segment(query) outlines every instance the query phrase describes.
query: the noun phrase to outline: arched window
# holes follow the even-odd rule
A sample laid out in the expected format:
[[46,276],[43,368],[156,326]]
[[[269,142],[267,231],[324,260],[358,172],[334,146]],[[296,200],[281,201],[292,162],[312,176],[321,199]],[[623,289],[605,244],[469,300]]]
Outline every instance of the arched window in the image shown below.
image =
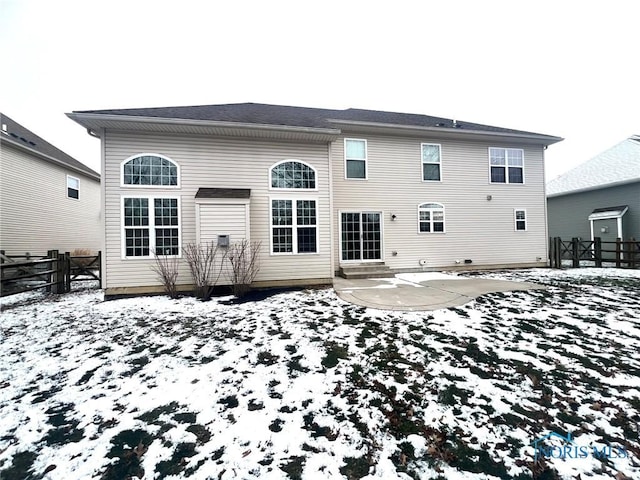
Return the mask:
[[178,186],[178,165],[168,158],[160,155],[147,153],[134,156],[128,159],[123,162],[122,177],[122,185],[130,185],[173,187]]
[[445,233],[445,228],[444,205],[437,203],[423,203],[418,206],[419,233]]
[[271,176],[271,188],[278,189],[316,189],[316,174],[315,169],[309,165],[300,161],[290,160],[285,160],[274,165],[271,169],[270,178]]

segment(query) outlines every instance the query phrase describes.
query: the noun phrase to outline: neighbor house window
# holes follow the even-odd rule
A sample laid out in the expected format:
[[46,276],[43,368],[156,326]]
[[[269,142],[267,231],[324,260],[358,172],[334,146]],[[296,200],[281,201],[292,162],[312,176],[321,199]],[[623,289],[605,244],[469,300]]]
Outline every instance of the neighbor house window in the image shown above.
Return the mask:
[[419,205],[418,209],[419,219],[419,233],[445,233],[445,228],[444,205],[437,203],[424,203]]
[[316,172],[312,167],[302,162],[296,161],[284,161],[277,164],[271,168],[271,188],[278,189],[316,189]]
[[124,257],[149,257],[153,255],[169,255],[176,256],[180,254],[180,226],[179,203],[178,198],[132,197],[124,197],[123,202],[123,229]]
[[421,145],[422,167],[422,177],[423,181],[441,181],[441,146],[437,144],[429,144],[423,143]]
[[71,176],[67,176],[67,198],[79,199],[79,193],[80,183],[79,179]]
[[284,254],[317,253],[317,219],[316,200],[290,199],[273,199],[271,205],[272,254]]
[[367,179],[367,141],[359,139],[345,139],[345,177],[348,179]]
[[514,211],[515,223],[515,230],[518,231],[526,231],[527,229],[526,210],[522,209],[515,209]]
[[512,149],[491,147],[489,150],[491,183],[513,183],[520,184],[524,183],[524,155],[522,149]]
[[124,161],[122,165],[122,185],[128,185],[151,186],[166,187],[174,187],[178,186],[178,165],[171,160],[165,157],[154,154],[143,154],[131,158]]

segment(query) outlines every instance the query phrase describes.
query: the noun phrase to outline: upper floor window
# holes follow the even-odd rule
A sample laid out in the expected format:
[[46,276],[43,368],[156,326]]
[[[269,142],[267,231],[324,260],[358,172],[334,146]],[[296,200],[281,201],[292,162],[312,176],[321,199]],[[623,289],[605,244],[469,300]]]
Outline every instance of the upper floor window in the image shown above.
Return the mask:
[[491,147],[489,150],[491,183],[524,183],[524,155],[522,149],[512,149]]
[[350,179],[367,179],[367,141],[360,139],[345,139],[345,178]]
[[441,146],[438,144],[428,144],[424,143],[421,144],[422,160],[422,177],[423,181],[441,181]]
[[178,165],[166,157],[155,154],[142,154],[129,158],[123,162],[122,179],[123,185],[174,187],[178,186]]
[[515,231],[527,231],[526,209],[514,209]]
[[444,205],[437,203],[423,203],[418,206],[419,218],[419,232],[422,233],[445,233]]
[[314,169],[305,163],[299,161],[287,160],[274,165],[271,169],[271,187],[275,189],[316,189],[316,173]]
[[80,182],[78,178],[67,175],[67,198],[79,199],[79,194]]

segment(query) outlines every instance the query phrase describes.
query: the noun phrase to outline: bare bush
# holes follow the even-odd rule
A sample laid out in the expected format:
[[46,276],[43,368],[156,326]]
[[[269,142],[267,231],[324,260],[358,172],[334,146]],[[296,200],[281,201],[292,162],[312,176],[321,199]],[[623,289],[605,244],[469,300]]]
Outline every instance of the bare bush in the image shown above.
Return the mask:
[[172,299],[178,298],[177,286],[178,272],[178,258],[174,256],[159,255],[157,251],[154,251],[155,257],[155,264],[151,268],[156,273],[164,288],[165,293]]
[[226,254],[226,249],[221,248],[213,242],[205,244],[188,244],[183,248],[184,254],[190,269],[194,287],[194,293],[197,298],[206,301],[210,299],[214,289],[221,275]]
[[239,242],[234,243],[228,248],[227,256],[229,263],[228,276],[233,288],[233,293],[236,297],[240,298],[248,293],[251,284],[259,271],[259,267],[258,254],[261,246],[261,242],[252,242],[246,239]]

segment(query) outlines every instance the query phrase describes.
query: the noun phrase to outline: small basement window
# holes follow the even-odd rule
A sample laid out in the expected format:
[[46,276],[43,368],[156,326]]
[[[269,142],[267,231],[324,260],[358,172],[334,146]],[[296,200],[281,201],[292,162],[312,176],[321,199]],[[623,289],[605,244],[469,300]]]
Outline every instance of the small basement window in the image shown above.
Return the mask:
[[79,179],[71,176],[67,175],[67,197],[74,199],[79,199],[79,193],[80,183]]

